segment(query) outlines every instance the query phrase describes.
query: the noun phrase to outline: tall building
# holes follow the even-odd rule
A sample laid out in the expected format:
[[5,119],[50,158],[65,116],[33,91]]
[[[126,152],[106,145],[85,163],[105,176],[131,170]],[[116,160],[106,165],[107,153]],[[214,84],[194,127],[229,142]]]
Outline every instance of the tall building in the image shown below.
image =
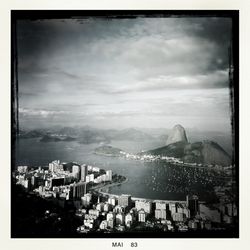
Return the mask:
[[28,190],[30,190],[30,180],[29,179],[25,179],[22,183],[23,187],[27,189]]
[[131,226],[133,222],[133,217],[131,213],[127,213],[129,214],[126,214],[125,219],[125,224],[127,227],[131,227]]
[[108,224],[108,227],[112,229],[113,229],[115,225],[115,219],[113,218],[111,218],[107,220]]
[[28,168],[27,166],[18,166],[17,169],[18,172],[21,173],[26,173]]
[[94,180],[94,174],[88,174],[90,175],[86,175],[86,182],[88,183],[89,182],[93,182]]
[[86,175],[86,177],[85,182],[88,183],[90,182],[90,178],[89,175]]
[[112,205],[108,203],[105,203],[104,206],[103,210],[106,212],[113,210],[112,209]]
[[156,209],[158,209],[163,210],[161,209],[165,210],[164,209],[166,210],[166,203],[162,202],[156,202]]
[[124,213],[125,211],[125,207],[118,205],[116,206],[115,206],[113,210],[114,210],[115,213]]
[[37,188],[38,187],[38,183],[39,177],[34,175],[31,177],[31,184],[33,188]]
[[181,204],[177,204],[177,213],[184,213],[184,206]]
[[104,220],[100,223],[99,229],[100,228],[102,230],[103,230],[107,229],[108,225],[108,221]]
[[96,172],[99,173],[100,172],[100,168],[96,167],[92,167],[92,172]]
[[199,203],[198,196],[194,195],[191,196],[191,198],[188,194],[186,197],[187,205],[188,209],[189,207],[190,212],[190,216],[192,217],[196,216],[199,211]]
[[136,200],[135,202],[135,206],[137,210],[138,211],[142,209],[147,213],[150,214],[152,211],[152,202],[144,200],[145,201],[140,200]]
[[90,205],[90,203],[92,199],[92,194],[88,193],[86,193],[82,198],[81,196],[82,205],[86,206]]
[[49,170],[52,172],[54,172],[55,168],[55,165],[52,163],[54,162],[50,163],[49,164]]
[[131,202],[132,204],[131,199],[131,195],[126,194],[122,194],[122,195],[118,197],[118,205],[125,207],[126,207],[130,208],[131,206]]
[[184,207],[184,209],[183,213],[185,214],[185,218],[190,218],[190,210],[186,207]]
[[84,165],[81,165],[81,173],[80,171],[81,176],[80,180],[84,182],[86,181],[86,176],[88,173],[88,168],[86,164],[82,164]]
[[108,203],[114,206],[116,205],[116,198],[114,197],[109,197],[108,199]]
[[49,169],[52,173],[53,172],[63,171],[63,165],[60,165],[60,161],[58,160],[54,160],[56,161],[51,161],[53,162],[49,163]]
[[43,194],[45,191],[45,187],[41,185],[41,187],[40,185],[38,189],[39,191],[39,195],[43,195]]
[[141,222],[145,222],[146,220],[146,214],[144,210],[143,209],[139,211],[138,214],[138,221]]
[[137,209],[134,207],[132,208],[131,208],[129,212],[134,216],[132,217],[137,217],[138,213]]
[[177,212],[176,208],[176,204],[174,203],[169,203],[169,209],[171,213],[172,216],[172,214]]
[[124,214],[122,213],[118,213],[116,216],[116,225],[123,225],[124,223]]
[[72,168],[72,173],[75,179],[76,178],[78,182],[80,178],[80,167],[76,165],[73,165]]
[[73,199],[78,198],[80,198],[86,194],[87,190],[87,184],[84,182],[80,182],[78,183],[74,183],[70,185],[71,189],[72,197]]
[[96,206],[96,209],[101,212],[104,211],[104,203],[100,202],[102,203],[98,203]]
[[[94,209],[90,209],[89,211],[89,215],[92,215],[97,217],[101,214],[100,213],[98,210]],[[86,215],[85,216],[86,218]]]
[[112,181],[112,170],[108,170],[106,171],[107,181]]
[[184,220],[184,216],[183,215],[185,214],[181,213],[173,213],[172,215],[173,221],[183,222],[182,221]]
[[156,209],[155,212],[155,218],[158,219],[162,219],[166,220],[166,210],[164,209]]
[[115,217],[115,213],[111,212],[110,212],[106,214],[108,215],[106,217],[107,221],[111,220],[109,219],[114,219]]
[[188,223],[188,227],[193,229],[197,229],[198,227],[198,223],[196,221],[192,220],[191,219]]

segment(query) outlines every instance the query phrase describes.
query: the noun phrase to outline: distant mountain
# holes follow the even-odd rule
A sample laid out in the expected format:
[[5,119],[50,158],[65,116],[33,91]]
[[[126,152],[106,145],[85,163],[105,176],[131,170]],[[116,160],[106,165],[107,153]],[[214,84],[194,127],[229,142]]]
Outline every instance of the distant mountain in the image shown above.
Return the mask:
[[43,142],[60,141],[64,140],[63,137],[66,138],[65,141],[77,140],[78,142],[83,144],[98,143],[102,142],[106,143],[110,143],[111,140],[117,140],[121,141],[125,140],[130,141],[142,141],[151,140],[155,138],[148,134],[133,128],[118,130],[113,129],[105,130],[93,128],[86,126],[83,127],[68,127],[45,129],[36,129],[28,131],[21,130],[19,134],[19,138],[25,139],[32,138],[41,138],[40,141]]
[[205,141],[192,143],[184,142],[182,141],[170,144],[166,146],[144,152],[139,154],[148,154],[166,156],[178,158],[186,162],[192,163],[213,164],[222,165],[226,166],[232,164],[230,157],[220,145],[215,142],[206,140]]
[[[120,147],[124,148],[123,141],[135,142],[141,145],[143,149],[158,147],[158,145],[170,145],[177,142],[192,143],[198,141],[209,140],[217,142],[227,153],[231,154],[232,150],[232,137],[230,133],[209,131],[202,131],[198,129],[184,129],[180,124],[171,129],[157,128],[151,129],[147,128],[130,128],[118,130],[119,129],[99,129],[88,126],[84,126],[66,127],[58,126],[40,129],[29,130],[22,128],[19,132],[19,138],[23,139],[36,138],[40,138],[41,142],[45,142],[76,141],[82,144],[101,143],[109,144],[112,141]],[[150,145],[157,145],[155,146],[147,146]],[[188,132],[188,141],[187,138],[187,134]],[[138,150],[134,150],[135,153]]]
[[172,144],[178,142],[182,142],[186,143],[188,142],[185,130],[182,126],[178,124],[179,125],[175,125],[171,131],[167,139],[166,144],[167,145]]
[[121,149],[113,147],[109,145],[103,145],[103,146],[96,148],[94,152],[97,154],[112,156],[119,156],[122,154],[119,152],[123,151]]
[[44,135],[40,140],[40,142],[54,142],[61,141],[61,139],[57,137],[49,135]]
[[62,127],[64,128],[60,128],[58,131],[59,134],[63,134],[71,136],[78,136],[80,131],[80,129],[76,127]]
[[40,140],[40,142],[52,142],[67,141],[74,141],[77,139],[69,136],[63,136],[53,135],[47,134],[43,136]]
[[28,131],[22,130],[20,130],[19,133],[19,138],[26,139],[32,138],[36,138],[44,136],[46,133],[46,131],[42,129],[40,130],[41,129],[37,129],[35,130]]
[[81,130],[81,132],[78,137],[78,142],[83,144],[98,143],[102,142],[109,143],[110,141],[110,140],[106,135],[101,132],[103,131],[93,130]]
[[112,140],[127,140],[136,141],[151,140],[153,137],[150,135],[139,130],[132,128],[125,129],[121,130],[111,129],[106,130],[102,129],[92,128],[88,126],[83,126],[85,127],[65,127],[61,128],[58,132],[60,134],[77,137],[79,142],[84,144],[93,143],[104,142],[108,143]]

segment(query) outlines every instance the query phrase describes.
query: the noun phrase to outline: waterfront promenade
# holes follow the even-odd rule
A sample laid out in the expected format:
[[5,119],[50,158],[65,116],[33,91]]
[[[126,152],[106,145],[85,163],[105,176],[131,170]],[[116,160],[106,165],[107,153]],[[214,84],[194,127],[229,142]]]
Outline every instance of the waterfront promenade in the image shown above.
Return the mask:
[[[179,203],[185,205],[187,204],[187,201],[185,200],[166,200],[154,199],[144,198],[136,197],[132,197],[130,198],[134,201],[138,200],[141,201],[149,201],[153,203],[156,202],[169,204],[170,203]],[[121,183],[113,183],[108,185],[107,185],[100,188],[100,187],[93,189],[92,188],[92,192],[93,192],[107,198],[109,197],[113,197],[117,198],[121,195],[112,194],[107,192],[101,191],[105,188],[107,188],[113,186],[123,184]],[[123,183],[124,183],[128,181],[126,179]]]
[[[117,198],[121,195],[112,194],[104,191],[102,190],[107,189],[110,187],[124,184],[124,183],[128,182],[128,178],[127,177],[124,181],[120,182],[116,182],[104,185],[99,185],[91,189],[92,192],[100,195],[107,198],[109,197],[113,197]],[[162,203],[167,203],[165,204],[173,203],[177,203],[185,205],[187,205],[187,200],[169,200],[153,199],[137,197],[131,197],[131,200],[136,201],[149,201],[153,203],[157,203],[155,202]],[[203,201],[199,201],[199,203],[206,203]]]

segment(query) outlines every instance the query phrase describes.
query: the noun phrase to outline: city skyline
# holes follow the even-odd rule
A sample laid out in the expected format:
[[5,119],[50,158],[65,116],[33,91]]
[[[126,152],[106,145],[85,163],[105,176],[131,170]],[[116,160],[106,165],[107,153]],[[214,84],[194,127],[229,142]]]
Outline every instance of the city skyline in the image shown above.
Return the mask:
[[230,94],[228,76],[228,50],[231,40],[231,19],[227,18],[206,17],[182,18],[145,18],[123,19],[103,19],[93,18],[77,20],[42,20],[38,21],[18,20],[17,27],[18,69],[19,101],[19,119],[20,127],[29,128],[54,126],[63,124],[67,126],[89,125],[102,128],[153,127],[170,128],[179,123],[186,127],[224,131],[231,131],[231,123]]
[[[187,192],[185,199],[180,200],[140,198],[134,197],[130,194],[114,194],[105,192],[106,188],[110,186],[119,185],[126,182],[127,178],[121,175],[113,174],[111,170],[105,170],[95,166],[75,163],[70,165],[67,163],[61,163],[59,159],[54,161],[43,167],[18,166],[15,172],[18,187],[22,186],[25,190],[42,198],[44,203],[55,200],[54,206],[59,209],[58,205],[65,209],[70,209],[66,206],[74,203],[74,215],[70,218],[76,222],[67,226],[72,227],[71,231],[56,225],[57,229],[54,229],[49,233],[54,234],[58,229],[74,237],[80,237],[80,233],[85,236],[89,233],[110,233],[113,237],[117,232],[126,234],[131,232],[142,233],[147,232],[150,230],[152,234],[157,233],[173,234],[181,232],[190,233],[199,232],[203,235],[214,233],[218,234],[217,225],[223,226],[224,232],[229,233],[231,232],[229,225],[233,223],[233,218],[236,218],[238,211],[235,204],[229,202],[227,193],[231,186],[218,187],[214,190],[222,202],[219,205],[211,206],[200,200],[197,195],[191,195]],[[92,180],[86,178],[84,181],[76,177],[74,167],[78,166],[80,171],[80,166],[86,167],[86,176],[93,176]],[[61,221],[59,213],[53,213],[47,208],[45,212],[42,216],[42,220],[46,220],[50,217]],[[33,237],[38,233],[39,237],[47,235],[45,231],[39,232],[39,226],[33,233]],[[230,170],[228,169],[224,173],[230,177]],[[216,181],[216,174],[213,174],[213,180]]]

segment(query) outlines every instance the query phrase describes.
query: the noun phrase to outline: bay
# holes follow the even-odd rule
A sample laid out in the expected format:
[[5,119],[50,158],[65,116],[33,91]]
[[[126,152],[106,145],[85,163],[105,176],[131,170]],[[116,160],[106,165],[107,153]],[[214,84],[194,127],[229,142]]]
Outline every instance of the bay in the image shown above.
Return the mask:
[[[16,165],[39,166],[47,166],[52,161],[57,159],[63,162],[76,162],[80,164],[86,164],[99,167],[106,170],[110,169],[115,173],[129,178],[127,182],[118,186],[112,186],[105,191],[114,194],[130,194],[135,197],[154,199],[177,200],[184,200],[187,194],[192,193],[198,194],[202,199],[206,199],[209,194],[213,190],[213,186],[221,184],[218,179],[217,181],[214,175],[209,176],[206,170],[201,170],[193,168],[188,168],[180,166],[175,166],[169,163],[155,162],[148,162],[129,160],[119,157],[115,157],[103,156],[94,154],[94,149],[101,145],[96,143],[90,144],[81,144],[75,141],[69,142],[40,142],[38,138],[33,139],[22,139],[18,140],[15,152],[16,158]],[[110,144],[115,147],[119,147],[127,152],[133,153],[154,148],[160,146],[155,142],[142,142],[120,141],[114,141]]]

